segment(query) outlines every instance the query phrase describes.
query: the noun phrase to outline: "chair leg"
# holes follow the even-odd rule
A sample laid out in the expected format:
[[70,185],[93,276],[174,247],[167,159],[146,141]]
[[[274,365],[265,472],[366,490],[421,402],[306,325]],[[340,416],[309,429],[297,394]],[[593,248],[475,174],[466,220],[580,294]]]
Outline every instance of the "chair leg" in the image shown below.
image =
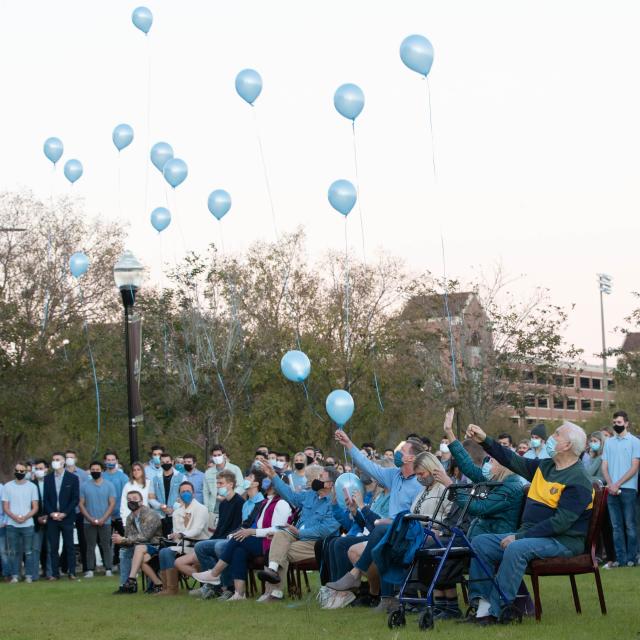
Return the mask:
[[253,598],[256,594],[256,590],[255,575],[253,570],[249,568],[247,578],[247,594],[249,598]]
[[469,606],[468,593],[468,592],[465,580],[463,579],[461,583],[461,590],[464,604],[468,607]]
[[581,607],[576,583],[575,576],[571,574],[570,579],[573,597],[576,610],[577,614],[581,614]]
[[532,572],[531,577],[532,585],[534,593],[534,598],[535,616],[537,622],[541,620],[542,609],[540,597],[539,586],[539,579],[538,575],[534,572]]
[[602,615],[606,615],[607,613],[606,605],[602,586],[601,579],[598,566],[594,571],[595,580],[596,584],[601,611]]
[[305,570],[301,573],[303,573],[303,576],[307,592],[308,593],[312,592],[311,591],[310,587],[306,570]]

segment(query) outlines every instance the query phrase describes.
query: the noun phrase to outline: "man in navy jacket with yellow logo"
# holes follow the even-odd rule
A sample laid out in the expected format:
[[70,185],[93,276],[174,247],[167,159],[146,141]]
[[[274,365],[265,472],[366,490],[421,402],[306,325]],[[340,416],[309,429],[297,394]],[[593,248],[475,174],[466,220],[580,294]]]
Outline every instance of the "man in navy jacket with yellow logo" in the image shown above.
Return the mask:
[[46,531],[51,564],[51,580],[59,579],[59,538],[61,533],[67,556],[68,577],[75,580],[75,551],[73,535],[76,508],[79,502],[79,481],[77,476],[65,470],[65,453],[57,452],[52,455],[52,465],[53,472],[44,477],[43,504],[44,511],[47,516]]
[[496,622],[504,605],[513,603],[529,562],[535,558],[568,557],[583,553],[593,507],[593,488],[580,458],[586,446],[586,435],[581,427],[565,421],[545,443],[549,459],[526,459],[503,447],[485,434],[480,427],[470,424],[466,436],[475,440],[498,462],[531,482],[520,526],[517,531],[501,534],[485,534],[474,537],[472,548],[491,570],[499,563],[496,579],[507,600],[502,600],[476,559],[471,560],[470,580],[474,581],[481,596],[475,617],[467,620],[488,624]]

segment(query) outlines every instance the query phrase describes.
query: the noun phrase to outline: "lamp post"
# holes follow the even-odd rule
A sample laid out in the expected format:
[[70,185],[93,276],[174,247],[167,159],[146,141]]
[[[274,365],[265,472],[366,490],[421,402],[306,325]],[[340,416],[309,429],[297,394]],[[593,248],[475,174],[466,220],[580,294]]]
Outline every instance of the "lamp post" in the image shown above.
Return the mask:
[[605,412],[608,412],[609,407],[607,402],[608,396],[608,376],[606,354],[605,327],[604,317],[603,294],[611,295],[612,285],[612,280],[611,276],[601,273],[597,274],[600,294],[601,320],[602,346],[602,358],[603,378],[602,382],[603,396],[603,407]]
[[144,268],[131,251],[126,250],[114,267],[114,277],[116,285],[120,290],[124,307],[126,364],[127,370],[127,385],[128,407],[130,463],[138,460],[138,447],[137,424],[142,421],[142,415],[139,392],[139,373],[140,333],[135,334],[133,330],[134,322],[139,330],[139,320],[132,315],[136,294],[142,283],[144,275]]

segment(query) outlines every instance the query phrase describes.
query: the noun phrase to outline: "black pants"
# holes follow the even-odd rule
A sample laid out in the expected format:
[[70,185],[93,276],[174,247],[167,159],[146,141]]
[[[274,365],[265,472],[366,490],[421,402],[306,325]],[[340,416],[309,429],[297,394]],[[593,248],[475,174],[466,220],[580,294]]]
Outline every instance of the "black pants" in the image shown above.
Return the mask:
[[[112,533],[117,533],[122,536],[124,536],[124,526],[122,518],[112,518],[111,525],[112,529]],[[113,544],[113,562],[112,560],[113,567],[119,565],[119,555],[121,546]],[[105,551],[101,549],[101,554]]]
[[[87,556],[86,541],[84,531],[84,516],[80,513],[76,513],[74,524],[78,538],[78,543],[83,573],[87,571]],[[67,573],[67,552],[65,546],[63,546],[63,550],[60,559],[60,568],[62,573]]]
[[70,518],[62,521],[57,521],[49,517],[46,526],[47,540],[50,556],[52,576],[59,577],[60,573],[60,561],[58,552],[60,535],[62,535],[63,541],[63,548],[66,555],[66,570],[69,575],[75,575],[76,565],[75,551],[73,537],[74,519]]
[[161,522],[162,526],[162,531],[163,537],[166,537],[172,533],[173,528],[173,522],[172,517],[168,516],[164,517]]

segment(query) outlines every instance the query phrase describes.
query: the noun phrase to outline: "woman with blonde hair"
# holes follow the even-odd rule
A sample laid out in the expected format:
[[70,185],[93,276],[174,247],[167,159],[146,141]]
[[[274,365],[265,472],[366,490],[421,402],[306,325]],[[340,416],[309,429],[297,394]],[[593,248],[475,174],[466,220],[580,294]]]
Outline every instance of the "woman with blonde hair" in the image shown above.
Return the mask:
[[127,494],[131,491],[138,491],[143,499],[143,504],[148,506],[148,497],[150,486],[150,481],[146,478],[144,465],[140,462],[132,463],[129,475],[129,481],[124,485],[121,498],[120,507],[121,517],[124,523],[130,513],[127,503]]

